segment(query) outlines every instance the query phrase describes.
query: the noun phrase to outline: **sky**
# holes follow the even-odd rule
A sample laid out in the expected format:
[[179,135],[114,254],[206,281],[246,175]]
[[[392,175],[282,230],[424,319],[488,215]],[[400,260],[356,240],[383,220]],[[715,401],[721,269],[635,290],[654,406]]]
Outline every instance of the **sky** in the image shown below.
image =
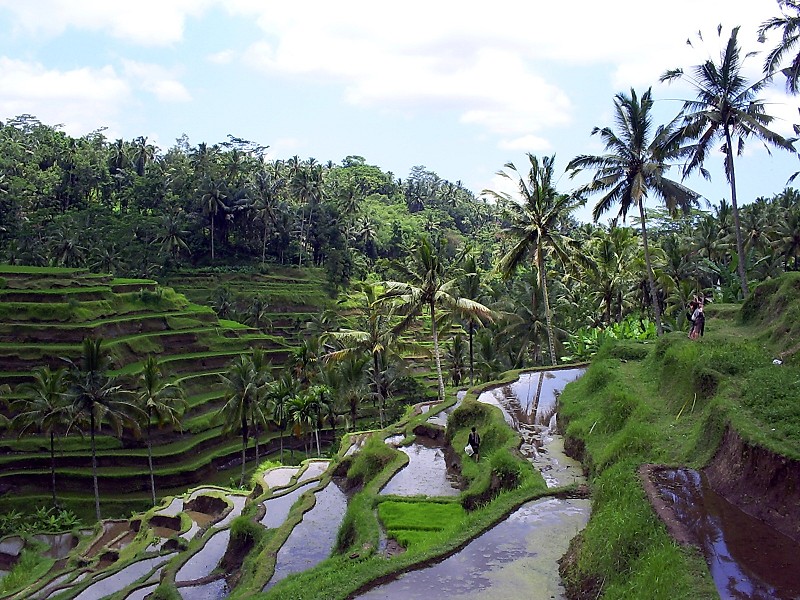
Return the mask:
[[[612,125],[614,94],[653,87],[656,120],[668,122],[694,93],[686,83],[659,84],[659,76],[671,67],[688,69],[710,57],[716,59],[733,26],[741,26],[739,38],[743,50],[761,53],[744,61],[746,75],[760,79],[764,52],[774,45],[757,43],[756,28],[766,19],[780,14],[776,0],[673,0],[668,5],[634,0],[575,0],[571,2],[442,0],[394,3],[341,0],[337,2],[252,0],[24,0],[0,0],[0,121],[27,113],[76,137],[103,128],[108,139],[145,137],[165,152],[184,133],[191,144],[224,142],[229,134],[269,146],[269,158],[284,159],[294,156],[338,163],[348,155],[357,155],[402,179],[418,164],[451,181],[459,181],[478,195],[483,189],[508,190],[508,183],[496,175],[509,161],[527,173],[527,154],[555,155],[559,191],[569,192],[584,180],[563,173],[569,160],[579,154],[602,154],[603,147],[591,128]],[[750,140],[736,166],[740,204],[780,192],[800,165],[796,156],[776,149],[770,156],[758,141]],[[786,96],[780,81],[761,94],[768,101],[775,131],[791,137],[800,99]],[[730,197],[719,153],[709,157],[710,183],[696,176],[684,182],[713,204]],[[589,222],[594,198],[576,216]]]

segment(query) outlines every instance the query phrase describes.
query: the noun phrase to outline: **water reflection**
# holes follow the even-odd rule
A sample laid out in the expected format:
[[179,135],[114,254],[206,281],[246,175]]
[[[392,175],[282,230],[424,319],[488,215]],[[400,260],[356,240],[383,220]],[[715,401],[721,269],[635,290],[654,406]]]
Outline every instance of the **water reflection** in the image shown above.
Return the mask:
[[224,555],[227,548],[230,536],[230,529],[225,529],[214,534],[208,539],[202,549],[191,557],[181,568],[174,579],[178,582],[182,582],[193,581],[208,576],[217,565]]
[[722,599],[795,600],[800,597],[800,545],[762,522],[745,513],[714,492],[708,485],[704,476],[691,469],[658,469],[653,472],[652,479],[661,497],[671,508],[677,519],[685,525],[705,554],[713,578]]
[[485,391],[478,397],[477,401],[499,407],[507,423],[521,435],[520,452],[540,470],[549,488],[584,482],[583,469],[579,462],[567,456],[564,451],[562,438],[556,434],[558,398],[566,385],[580,377],[586,370],[581,367],[523,373],[515,382]]
[[373,589],[357,597],[364,599],[428,600],[433,597],[440,599],[481,600],[518,600],[522,598],[563,598],[563,589],[559,582],[557,561],[566,551],[569,540],[586,524],[590,510],[590,500],[549,498],[525,504],[505,520],[472,541],[458,553],[432,566],[400,575],[397,579]]
[[339,527],[347,508],[347,497],[332,480],[326,487],[316,493],[316,502],[313,508],[304,514],[303,519],[292,531],[290,535],[279,551],[276,560],[275,572],[264,590],[268,589],[290,574],[312,568],[329,556],[335,542]]
[[460,493],[456,476],[448,472],[443,449],[433,440],[422,436],[418,436],[416,442],[408,446],[397,448],[409,457],[409,463],[391,478],[387,485],[379,492],[383,495],[392,494],[402,496],[424,495],[431,496],[454,496]]

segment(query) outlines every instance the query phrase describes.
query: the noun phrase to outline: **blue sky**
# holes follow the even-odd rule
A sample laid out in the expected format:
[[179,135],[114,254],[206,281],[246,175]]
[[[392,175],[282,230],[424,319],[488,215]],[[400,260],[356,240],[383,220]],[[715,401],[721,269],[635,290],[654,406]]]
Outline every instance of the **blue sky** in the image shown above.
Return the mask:
[[[270,0],[142,0],[122,3],[103,0],[0,0],[0,121],[26,112],[77,136],[105,126],[108,138],[146,136],[164,151],[185,133],[191,144],[222,142],[230,134],[269,145],[272,158],[307,157],[337,162],[354,153],[402,178],[416,165],[424,165],[450,181],[460,180],[477,194],[484,188],[505,189],[496,173],[509,160],[524,170],[527,152],[556,156],[559,172],[577,154],[602,152],[598,139],[590,137],[591,127],[611,125],[613,95],[633,87],[641,93],[652,85],[659,117],[667,121],[693,93],[686,86],[658,84],[658,76],[668,68],[692,66],[719,52],[715,26],[721,22],[725,41],[731,26],[741,25],[740,41],[747,52],[772,46],[756,43],[755,30],[764,19],[780,14],[775,0],[675,0],[652,11],[642,0],[551,2],[496,1],[492,3],[463,2],[274,2]],[[776,150],[770,158],[758,142],[751,141],[737,164],[739,195],[743,203],[782,191],[789,176],[800,168],[797,158]],[[791,136],[791,123],[800,121],[798,99],[785,96],[779,83],[764,92],[777,118],[773,128]],[[687,182],[714,203],[730,196],[718,156],[711,157],[712,182],[694,178]],[[760,76],[761,56],[746,61],[748,76]],[[569,192],[577,183],[563,175],[558,188]],[[707,45],[684,43],[701,30]],[[589,207],[578,216],[589,221]]]

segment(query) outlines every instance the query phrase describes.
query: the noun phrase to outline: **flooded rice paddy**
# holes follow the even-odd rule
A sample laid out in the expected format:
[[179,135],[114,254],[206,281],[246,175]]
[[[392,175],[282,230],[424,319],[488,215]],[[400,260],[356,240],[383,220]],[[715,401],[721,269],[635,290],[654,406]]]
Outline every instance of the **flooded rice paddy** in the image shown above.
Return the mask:
[[202,549],[191,557],[178,571],[175,578],[176,582],[186,582],[193,581],[209,576],[224,555],[226,551],[230,537],[230,530],[226,529],[215,533],[208,539]]
[[703,475],[691,469],[659,469],[653,471],[651,478],[661,498],[665,501],[677,520],[684,525],[704,554],[721,600],[747,599],[764,600],[797,600],[800,596],[800,544],[740,510],[713,491],[708,485]]
[[76,596],[74,600],[96,600],[119,591],[120,590],[144,577],[171,559],[173,555],[164,555],[138,561],[115,573],[104,578],[92,584],[82,592]]
[[400,575],[397,579],[358,596],[362,599],[389,600],[428,600],[432,597],[439,599],[483,600],[517,600],[521,598],[563,598],[563,591],[557,571],[557,561],[566,551],[570,539],[585,526],[590,510],[590,500],[549,498],[525,504],[505,520],[472,541],[459,552],[432,566]]
[[383,496],[390,494],[404,496],[424,495],[429,496],[457,496],[460,492],[456,473],[448,471],[443,448],[435,441],[419,435],[412,445],[397,448],[408,456],[410,462],[391,478],[380,492]]
[[303,515],[303,520],[295,526],[288,538],[278,552],[274,574],[264,589],[265,591],[290,574],[312,568],[329,556],[335,543],[339,527],[347,509],[347,497],[333,480],[324,488],[316,492],[316,504]]
[[307,483],[286,494],[267,499],[264,503],[266,511],[264,516],[260,522],[264,527],[271,528],[276,528],[283,524],[287,517],[292,506],[297,500],[301,494],[313,488],[316,482]]

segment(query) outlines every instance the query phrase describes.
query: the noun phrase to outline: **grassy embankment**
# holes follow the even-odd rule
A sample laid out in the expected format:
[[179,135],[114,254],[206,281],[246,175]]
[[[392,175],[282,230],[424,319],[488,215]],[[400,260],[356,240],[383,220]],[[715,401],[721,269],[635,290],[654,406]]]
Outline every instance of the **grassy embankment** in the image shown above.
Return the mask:
[[[796,354],[800,328],[800,274],[793,273],[758,287],[744,306],[710,306],[707,310],[706,336],[699,342],[688,341],[684,332],[669,333],[651,345],[624,343],[604,348],[583,378],[567,388],[561,399],[561,412],[569,443],[583,452],[593,495],[593,512],[589,524],[573,544],[571,559],[562,564],[562,573],[574,597],[677,599],[717,598],[717,594],[701,554],[674,543],[648,503],[636,470],[643,462],[700,468],[712,460],[726,428],[731,426],[745,442],[795,460],[800,459],[800,363]],[[782,366],[772,364],[775,356],[783,356]]]

